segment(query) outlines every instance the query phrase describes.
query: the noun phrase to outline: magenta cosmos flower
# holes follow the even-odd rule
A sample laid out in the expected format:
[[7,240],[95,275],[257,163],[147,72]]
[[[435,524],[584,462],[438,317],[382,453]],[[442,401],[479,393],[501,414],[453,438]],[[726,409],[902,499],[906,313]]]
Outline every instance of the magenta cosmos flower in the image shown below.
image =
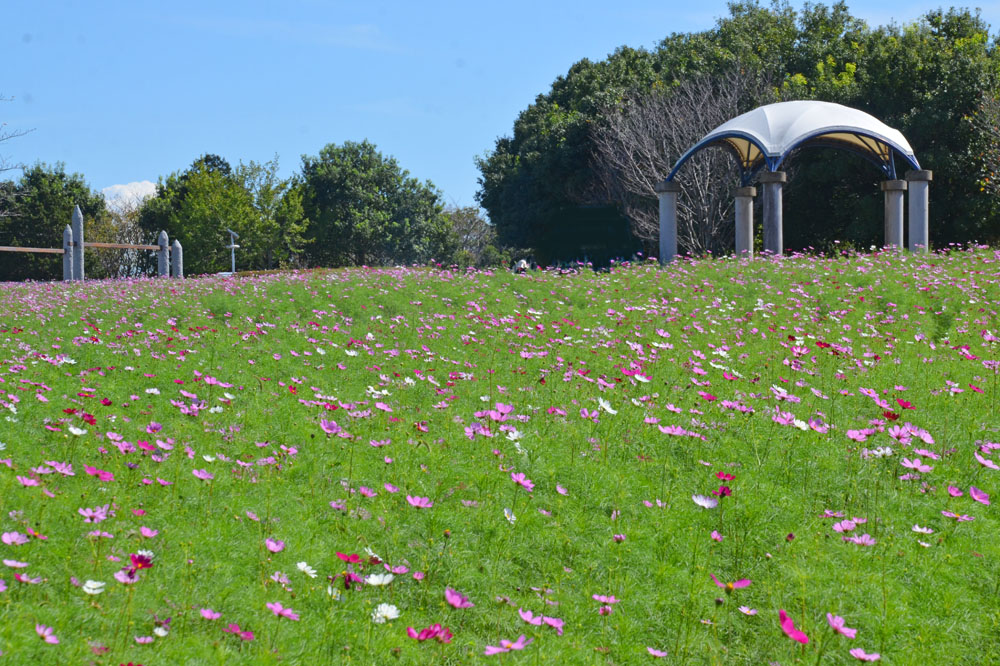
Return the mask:
[[450,643],[453,636],[448,628],[436,623],[418,632],[412,627],[407,627],[407,635],[412,638],[420,642],[432,639],[435,639],[442,643]]
[[470,602],[466,596],[449,587],[445,591],[445,600],[452,606],[456,608],[469,608],[474,607],[474,604]]
[[805,633],[798,629],[796,629],[793,621],[782,608],[779,613],[780,626],[783,632],[791,639],[802,644],[808,644],[809,640]]
[[407,494],[406,498],[409,503],[413,506],[419,508],[431,508],[433,504],[429,497],[411,496]]
[[265,541],[265,545],[267,549],[271,552],[276,553],[281,552],[285,547],[285,543],[282,541],[269,538],[268,537]]
[[867,653],[861,648],[854,648],[848,652],[858,660],[866,662],[872,662],[880,660],[880,653]]
[[732,593],[732,590],[744,588],[750,586],[752,581],[748,579],[741,579],[731,582],[724,583],[720,581],[712,574],[709,575],[717,586],[725,589],[727,593]]
[[512,642],[505,639],[500,639],[500,646],[491,646],[487,645],[484,653],[485,657],[514,650],[522,650],[535,639],[527,639],[522,633],[517,640]]
[[201,480],[208,481],[214,479],[214,475],[206,470],[202,469],[196,469],[192,470],[192,474],[197,478]]

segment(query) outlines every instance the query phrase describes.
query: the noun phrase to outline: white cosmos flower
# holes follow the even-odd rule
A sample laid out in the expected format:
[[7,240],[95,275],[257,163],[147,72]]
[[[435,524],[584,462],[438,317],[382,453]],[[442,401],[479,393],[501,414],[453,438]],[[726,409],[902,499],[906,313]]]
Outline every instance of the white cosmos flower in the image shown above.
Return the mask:
[[340,591],[334,587],[327,585],[327,591],[328,595],[335,601],[340,601],[342,596]]
[[366,577],[365,582],[367,585],[374,586],[382,586],[387,585],[393,581],[395,576],[390,573],[385,573],[383,574],[372,574]]
[[809,427],[808,423],[799,419],[793,419],[793,425],[799,429],[803,431],[808,431]]
[[381,561],[383,559],[380,557],[372,550],[370,546],[366,546],[365,551],[368,556],[372,558],[375,558]]
[[614,415],[618,413],[617,410],[613,409],[610,403],[606,400],[602,398],[598,398],[598,403],[599,407],[609,414]]
[[503,511],[505,517],[509,523],[513,525],[516,521],[516,517],[513,513],[511,509],[505,507]]
[[153,629],[153,633],[162,638],[168,635],[169,631],[166,627],[162,626],[158,626]]
[[67,430],[72,434],[76,436],[81,436],[87,434],[86,430],[70,425]]
[[311,578],[316,578],[317,576],[315,569],[314,569],[304,561],[297,563],[297,568],[303,573]]
[[372,612],[372,620],[377,624],[383,624],[387,621],[396,619],[399,617],[400,613],[397,607],[391,604],[382,603]]
[[148,394],[157,395],[161,394],[160,393],[159,389],[155,388],[148,388],[144,391]]
[[214,406],[207,411],[210,413],[216,414],[218,413],[222,413],[224,409],[220,406]]
[[912,528],[913,532],[925,534],[931,534],[935,531],[933,529],[926,527],[922,527],[916,524]]
[[717,507],[718,503],[717,499],[702,495],[696,495],[698,494],[692,496],[692,500],[699,506],[706,509],[711,509]]
[[88,580],[83,584],[82,589],[86,594],[93,595],[97,595],[103,592],[106,584],[105,582],[92,580]]

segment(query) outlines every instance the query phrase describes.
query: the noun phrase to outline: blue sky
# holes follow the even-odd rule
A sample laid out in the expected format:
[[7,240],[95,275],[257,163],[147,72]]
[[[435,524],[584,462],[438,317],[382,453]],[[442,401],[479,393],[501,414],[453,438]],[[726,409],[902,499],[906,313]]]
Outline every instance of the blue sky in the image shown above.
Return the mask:
[[[81,172],[96,190],[151,180],[185,168],[202,153],[216,153],[235,163],[279,157],[283,176],[298,170],[302,154],[315,155],[326,144],[369,139],[418,178],[432,180],[450,204],[473,205],[478,173],[473,158],[490,149],[498,136],[509,134],[517,114],[580,58],[601,59],[620,45],[651,48],[667,34],[707,29],[728,12],[724,0],[637,2],[579,0],[573,3],[513,0],[506,2],[334,2],[317,0],[164,2],[38,1],[6,3],[0,35],[4,65],[0,80],[0,95],[14,100],[0,105],[0,120],[11,130],[33,129],[32,133],[0,144],[0,154],[13,162],[64,162],[68,171]],[[852,13],[875,25],[909,22],[942,2],[849,1]],[[1000,26],[1000,2],[977,3],[990,26]]]

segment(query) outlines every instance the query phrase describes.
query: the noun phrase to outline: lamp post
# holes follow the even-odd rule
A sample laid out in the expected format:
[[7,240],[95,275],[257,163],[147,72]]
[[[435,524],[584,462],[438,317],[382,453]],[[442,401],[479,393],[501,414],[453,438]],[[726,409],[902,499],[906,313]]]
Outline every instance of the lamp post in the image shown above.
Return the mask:
[[232,274],[235,274],[235,249],[241,247],[236,243],[236,239],[239,237],[237,233],[227,228],[228,233],[231,235],[231,241],[229,245],[225,246],[226,248],[231,250],[231,270]]

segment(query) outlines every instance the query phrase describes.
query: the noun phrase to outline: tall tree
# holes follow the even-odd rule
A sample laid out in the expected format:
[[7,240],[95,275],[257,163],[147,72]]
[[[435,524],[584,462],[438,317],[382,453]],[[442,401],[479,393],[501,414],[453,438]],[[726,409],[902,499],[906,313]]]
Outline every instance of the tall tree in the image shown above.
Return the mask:
[[421,183],[400,167],[394,158],[384,156],[368,140],[359,143],[347,141],[343,145],[329,144],[316,156],[303,156],[302,178],[303,206],[310,223],[306,256],[313,266],[331,266],[420,262],[432,259],[448,261],[455,248],[438,190],[428,181]]

